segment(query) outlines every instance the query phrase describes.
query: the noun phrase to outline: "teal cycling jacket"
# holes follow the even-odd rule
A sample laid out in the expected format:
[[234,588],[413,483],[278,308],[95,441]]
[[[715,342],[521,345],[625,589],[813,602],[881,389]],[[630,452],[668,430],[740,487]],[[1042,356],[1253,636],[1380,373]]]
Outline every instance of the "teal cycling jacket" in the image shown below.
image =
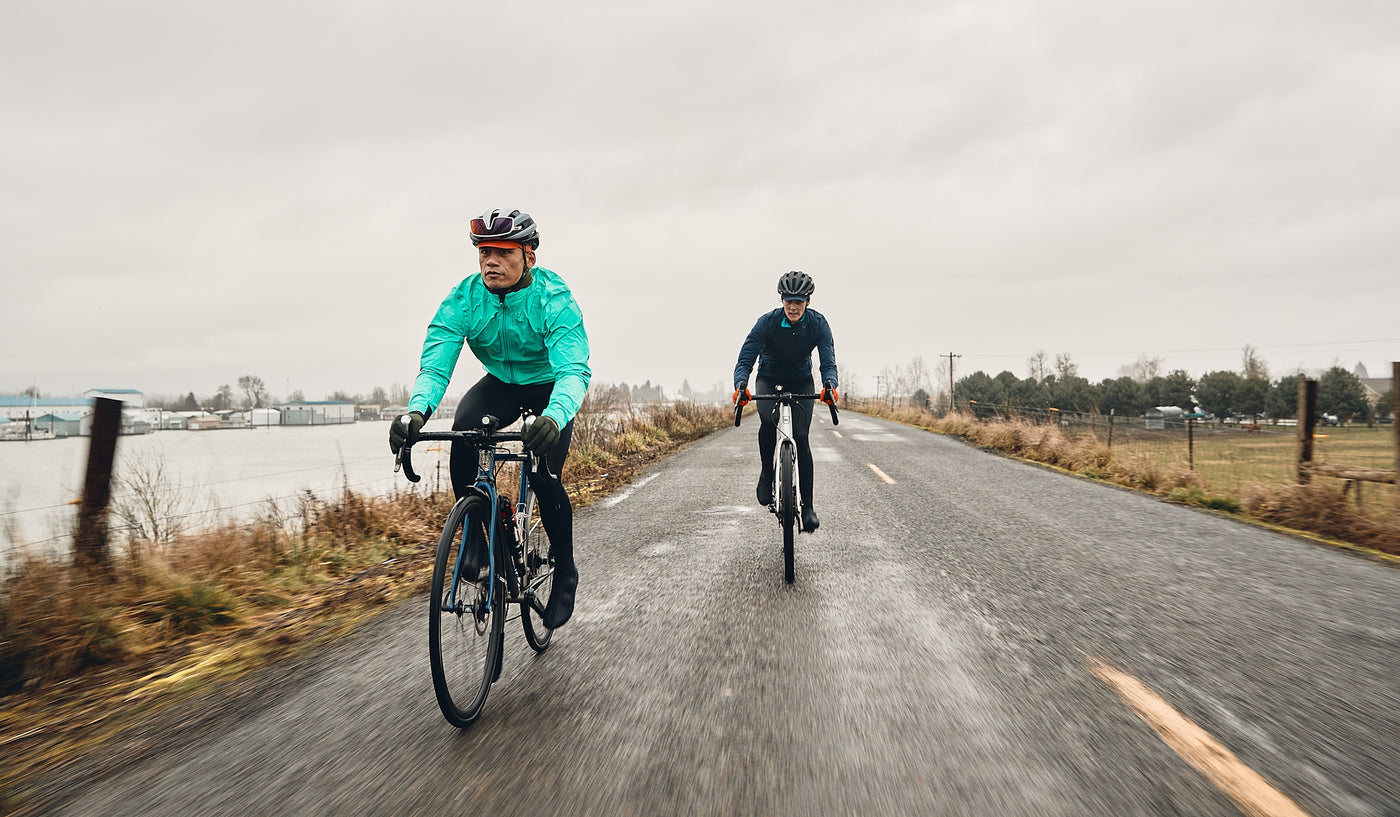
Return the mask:
[[488,373],[511,385],[555,384],[544,413],[562,428],[576,415],[590,383],[589,346],[580,309],[565,281],[556,272],[540,267],[531,268],[532,281],[526,288],[500,296],[487,289],[479,273],[469,276],[449,292],[428,327],[409,409],[430,416],[443,398],[465,342]]

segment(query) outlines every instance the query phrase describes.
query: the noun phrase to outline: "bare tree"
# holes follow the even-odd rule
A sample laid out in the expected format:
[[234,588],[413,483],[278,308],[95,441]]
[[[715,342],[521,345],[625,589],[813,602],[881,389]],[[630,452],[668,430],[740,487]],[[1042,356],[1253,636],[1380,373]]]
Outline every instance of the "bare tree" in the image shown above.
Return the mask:
[[1054,367],[1059,380],[1062,381],[1072,377],[1077,377],[1079,373],[1077,365],[1073,363],[1069,353],[1060,353],[1056,355]]
[[1135,381],[1141,384],[1145,384],[1161,374],[1163,362],[1160,357],[1149,357],[1143,353],[1136,362],[1120,367],[1118,375],[1130,377]]
[[934,387],[932,394],[935,404],[940,411],[946,411],[951,409],[951,405],[949,392],[950,376],[956,372],[950,369],[953,365],[951,360],[945,356],[941,356],[934,372]]
[[885,400],[893,404],[894,392],[897,385],[897,372],[888,366],[884,366],[877,376],[877,389],[876,398]]
[[858,375],[845,364],[838,363],[838,376],[840,388],[843,395],[849,398],[855,398],[859,396]]
[[1267,363],[1258,356],[1258,349],[1247,343],[1242,350],[1242,376],[1247,379],[1269,380],[1269,372]]
[[180,487],[178,473],[170,469],[163,455],[157,452],[147,452],[129,461],[114,478],[117,494],[112,507],[115,517],[123,523],[133,547],[139,543],[168,544],[204,512],[198,509],[203,501],[198,492]]
[[922,390],[927,391],[932,391],[931,372],[922,356],[915,356],[910,364],[910,378],[914,391]]
[[232,408],[233,404],[233,391],[230,385],[224,384],[219,387],[217,392],[211,400],[211,407],[217,411]]
[[1049,372],[1048,359],[1047,353],[1043,350],[1039,350],[1027,359],[1027,366],[1028,378],[1037,383],[1042,382]]
[[243,408],[262,408],[267,401],[268,395],[264,382],[260,377],[245,375],[238,378],[238,385],[245,395],[243,404]]

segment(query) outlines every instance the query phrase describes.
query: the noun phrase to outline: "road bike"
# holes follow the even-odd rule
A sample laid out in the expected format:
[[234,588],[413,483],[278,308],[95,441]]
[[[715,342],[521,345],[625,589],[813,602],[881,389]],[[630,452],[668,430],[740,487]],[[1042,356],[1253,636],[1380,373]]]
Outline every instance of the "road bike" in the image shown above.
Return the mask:
[[[479,717],[492,683],[500,677],[503,664],[504,631],[509,607],[517,604],[527,644],[538,654],[548,647],[553,631],[544,625],[543,612],[553,586],[554,565],[529,480],[537,462],[543,467],[545,461],[526,449],[515,451],[502,444],[521,441],[521,432],[502,432],[498,418],[487,415],[473,428],[443,432],[420,432],[401,448],[395,463],[412,483],[420,479],[411,466],[411,445],[428,441],[460,442],[478,450],[477,473],[473,487],[457,500],[447,517],[438,545],[431,583],[429,615],[429,643],[432,678],[437,701],[447,721],[463,729]],[[497,492],[497,477],[505,463],[520,462],[515,502]]]
[[[775,394],[753,394],[752,400],[774,400],[772,412],[778,435],[777,445],[774,452],[773,471],[775,475],[775,486],[769,508],[778,518],[783,532],[784,577],[787,584],[795,581],[794,542],[796,529],[800,528],[802,506],[796,443],[792,436],[792,403],[797,400],[820,400],[821,394],[800,394],[784,391],[777,385]],[[840,424],[835,404],[828,404],[833,425]],[[735,406],[735,427],[740,426],[743,406]]]

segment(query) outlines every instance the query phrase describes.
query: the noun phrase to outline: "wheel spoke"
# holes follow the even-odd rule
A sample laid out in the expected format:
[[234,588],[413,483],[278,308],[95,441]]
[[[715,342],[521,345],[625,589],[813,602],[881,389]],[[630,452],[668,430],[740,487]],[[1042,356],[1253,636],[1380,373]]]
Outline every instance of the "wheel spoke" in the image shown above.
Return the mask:
[[498,663],[503,622],[498,604],[487,610],[490,577],[479,572],[474,581],[466,578],[462,567],[475,548],[478,559],[486,545],[488,516],[485,503],[478,498],[472,497],[459,501],[450,514],[439,547],[433,573],[429,622],[431,664],[434,688],[440,707],[448,721],[459,727],[469,725],[479,714],[486,699],[494,670]]

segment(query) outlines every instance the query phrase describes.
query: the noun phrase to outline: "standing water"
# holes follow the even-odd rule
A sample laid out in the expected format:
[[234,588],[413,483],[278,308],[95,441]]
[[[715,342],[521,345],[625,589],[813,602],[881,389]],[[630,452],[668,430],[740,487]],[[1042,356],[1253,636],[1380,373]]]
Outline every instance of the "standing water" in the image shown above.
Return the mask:
[[[163,480],[141,492],[161,499],[162,515],[176,519],[186,530],[207,527],[219,522],[247,520],[266,512],[272,500],[284,514],[292,513],[307,490],[321,498],[334,498],[346,487],[364,495],[382,495],[412,485],[395,468],[387,443],[387,422],[364,422],[340,425],[194,431],[173,430],[119,438],[114,469],[118,478],[152,474],[163,465]],[[26,442],[0,442],[0,552],[7,554],[26,547],[39,551],[67,550],[82,490],[90,440],[80,437]],[[447,484],[446,448],[432,442],[414,447],[414,466],[424,478],[422,485]],[[112,509],[134,497],[119,481],[113,485]],[[449,430],[450,420],[430,421],[430,430]],[[124,523],[113,513],[113,529]]]

